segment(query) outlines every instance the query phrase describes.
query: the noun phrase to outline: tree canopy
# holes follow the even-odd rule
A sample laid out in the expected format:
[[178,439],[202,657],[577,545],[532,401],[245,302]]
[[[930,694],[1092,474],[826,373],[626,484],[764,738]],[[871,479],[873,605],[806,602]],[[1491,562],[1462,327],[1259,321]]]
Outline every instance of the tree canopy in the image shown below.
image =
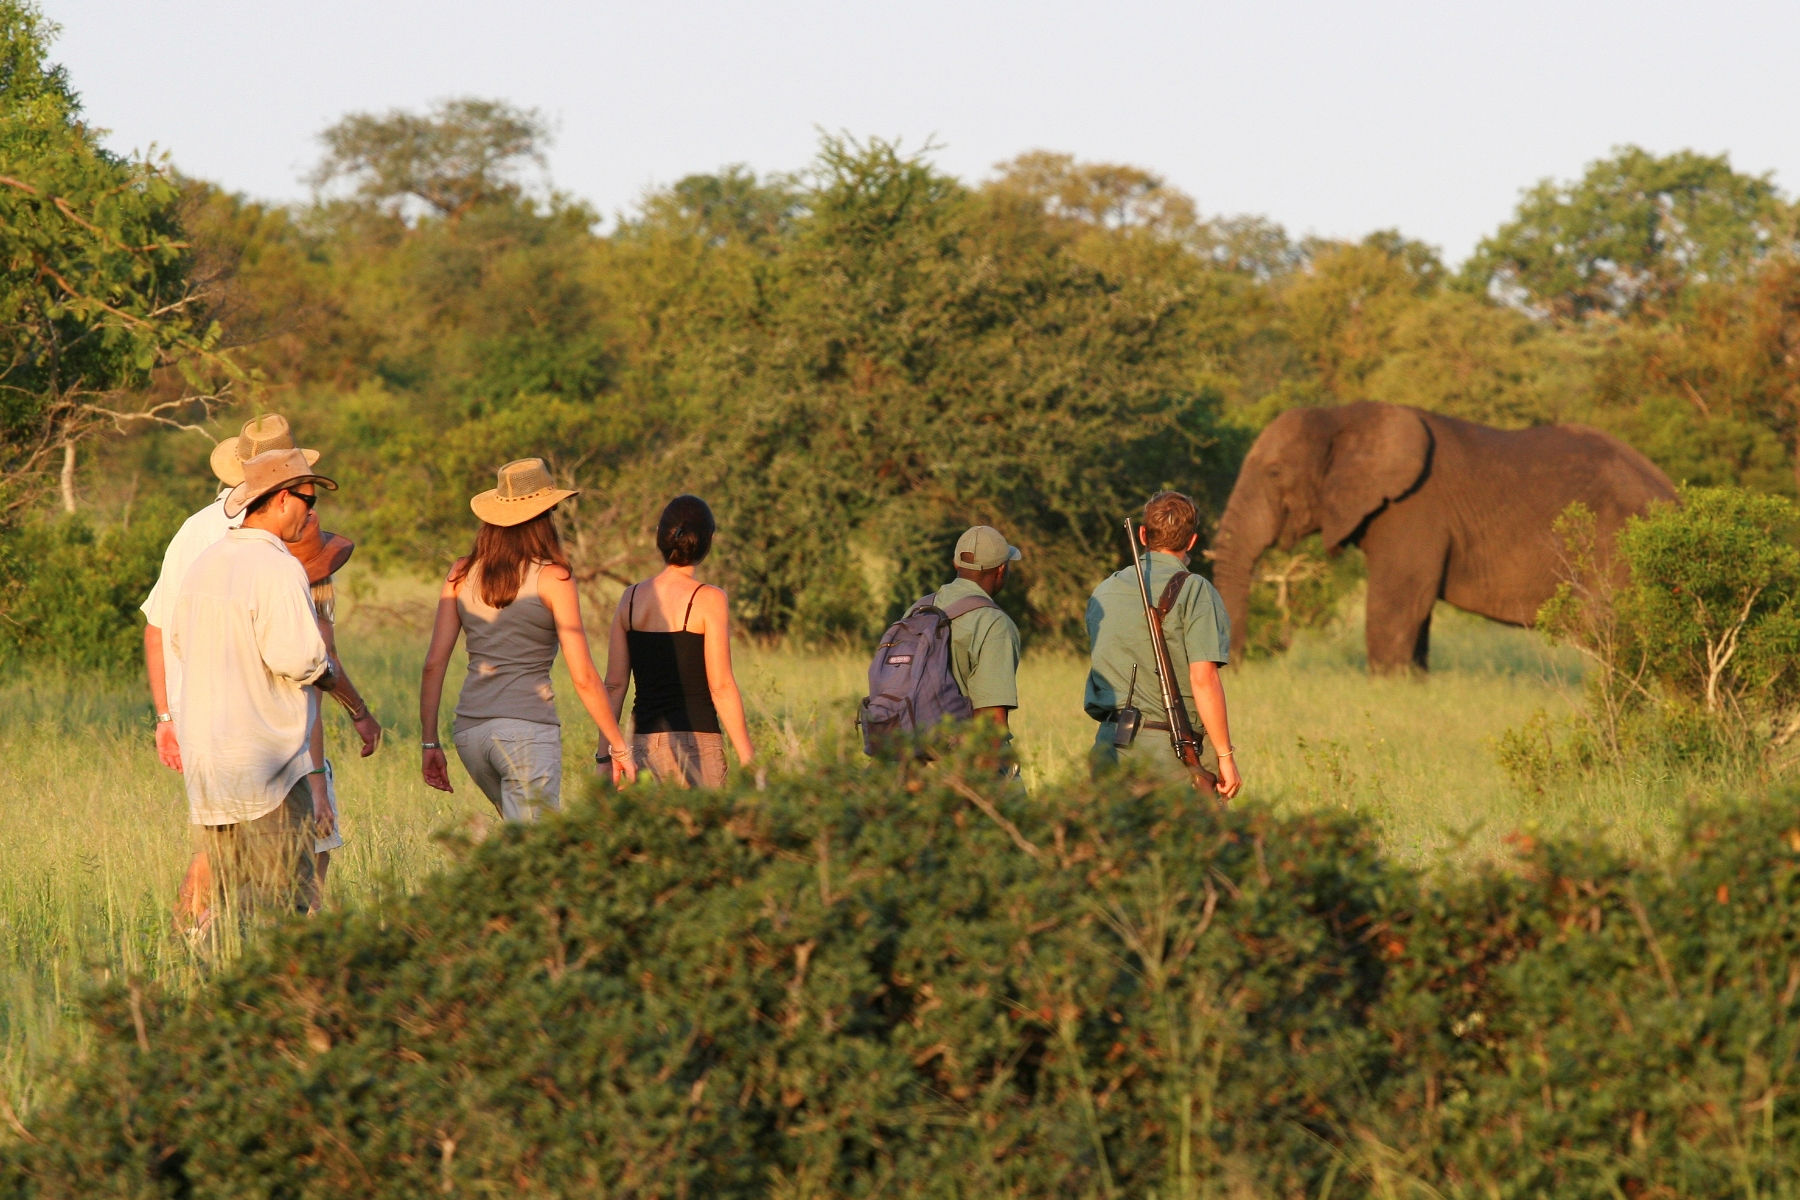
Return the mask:
[[[608,233],[590,209],[534,177],[550,135],[542,115],[496,100],[452,99],[425,111],[349,114],[325,132],[314,203],[281,210],[104,154],[84,127],[69,83],[44,57],[45,26],[13,0],[4,146],[32,172],[11,171],[0,210],[36,231],[9,260],[6,302],[39,315],[12,338],[58,336],[57,353],[12,350],[8,399],[44,448],[58,436],[46,396],[130,396],[139,408],[172,395],[157,368],[190,343],[224,346],[282,390],[269,399],[331,455],[368,560],[429,570],[462,550],[470,534],[465,502],[507,458],[541,454],[582,496],[564,514],[584,583],[627,579],[654,565],[648,530],[667,495],[705,494],[722,518],[715,575],[731,587],[739,617],[757,634],[855,638],[943,578],[949,544],[971,522],[997,523],[1028,555],[1004,601],[1031,637],[1078,638],[1085,591],[1114,560],[1113,525],[1154,489],[1178,486],[1218,512],[1244,449],[1264,422],[1287,407],[1378,399],[1510,426],[1578,419],[1621,434],[1691,484],[1748,483],[1792,495],[1800,440],[1800,281],[1790,201],[1766,178],[1737,173],[1724,156],[1619,151],[1572,184],[1539,184],[1469,262],[1453,272],[1435,249],[1392,229],[1350,241],[1293,238],[1266,216],[1208,213],[1150,169],[1032,150],[973,183],[946,175],[927,148],[830,136],[801,170],[762,173],[743,163],[688,175],[650,193]],[[200,462],[199,447],[152,438],[110,447],[115,464]],[[67,260],[57,274],[110,308],[78,308],[39,266]],[[72,386],[26,376],[98,356]]]
[[[126,162],[108,153],[85,122],[65,71],[47,62],[47,46],[56,29],[33,6],[14,0],[0,0],[0,488],[0,512],[29,499],[56,451],[65,455],[65,505],[73,507],[68,480],[75,444],[97,427],[173,421],[217,394],[217,383],[201,377],[201,366],[230,366],[211,352],[217,333],[189,283],[190,251],[180,234],[177,185],[168,173],[150,164]],[[186,390],[156,392],[156,372],[165,366],[182,368]]]

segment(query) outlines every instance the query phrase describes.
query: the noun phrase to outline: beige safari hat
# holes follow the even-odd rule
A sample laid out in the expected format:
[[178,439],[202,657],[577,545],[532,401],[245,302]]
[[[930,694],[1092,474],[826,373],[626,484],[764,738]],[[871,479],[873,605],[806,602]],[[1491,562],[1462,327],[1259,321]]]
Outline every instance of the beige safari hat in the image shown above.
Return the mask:
[[312,462],[301,449],[290,447],[266,451],[243,464],[244,480],[234,487],[225,500],[224,513],[229,518],[236,518],[252,503],[261,497],[277,491],[310,482],[322,488],[335,491],[338,486],[335,481],[312,472]]
[[998,530],[988,526],[977,526],[968,530],[959,538],[954,551],[952,563],[955,568],[980,571],[992,569],[1006,563],[1017,561],[1022,557],[1022,551],[1010,544]]
[[[270,450],[296,448],[289,424],[285,418],[277,414],[267,414],[246,422],[238,436],[220,440],[210,455],[211,469],[222,483],[235,487],[245,480],[244,463]],[[303,449],[309,466],[316,463],[320,457],[319,450]]]
[[483,522],[498,526],[514,526],[534,518],[563,500],[578,494],[577,490],[557,488],[543,459],[534,457],[509,462],[498,470],[497,488],[477,494],[470,502],[471,511]]

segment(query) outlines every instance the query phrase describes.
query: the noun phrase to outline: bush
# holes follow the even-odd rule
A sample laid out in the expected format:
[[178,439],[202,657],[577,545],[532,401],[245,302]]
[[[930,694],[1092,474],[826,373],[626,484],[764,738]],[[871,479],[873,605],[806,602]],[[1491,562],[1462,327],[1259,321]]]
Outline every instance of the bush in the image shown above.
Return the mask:
[[1520,870],[1433,888],[1381,860],[1368,829],[1351,819],[1201,809],[1188,794],[1120,779],[1025,800],[949,764],[918,774],[841,766],[758,793],[612,793],[535,826],[505,828],[386,917],[355,913],[286,924],[191,1000],[124,983],[92,998],[93,1053],[71,1072],[67,1099],[0,1152],[0,1196],[405,1196],[458,1194],[758,1197],[869,1196],[1529,1195],[1557,1196],[1791,1194],[1800,1183],[1800,985],[1792,931],[1800,914],[1800,836],[1789,801],[1697,816],[1673,862],[1638,867],[1593,844],[1522,844]]
[[0,534],[0,662],[46,661],[70,670],[123,671],[142,661],[142,618],[137,610],[155,582],[167,542],[179,526],[183,515],[171,502],[154,501],[128,525],[99,531],[80,517],[32,522]]
[[1555,529],[1565,546],[1565,580],[1537,616],[1540,631],[1581,651],[1591,663],[1582,714],[1560,744],[1543,721],[1502,738],[1502,767],[1530,790],[1541,790],[1541,776],[1567,767],[1624,769],[1634,763],[1673,767],[1697,762],[1756,763],[1761,753],[1800,734],[1800,729],[1800,559],[1790,539],[1800,514],[1789,500],[1728,488],[1683,488],[1679,505],[1661,505],[1628,523],[1618,536],[1616,560],[1609,564],[1598,541],[1594,515],[1578,503],[1560,517]]

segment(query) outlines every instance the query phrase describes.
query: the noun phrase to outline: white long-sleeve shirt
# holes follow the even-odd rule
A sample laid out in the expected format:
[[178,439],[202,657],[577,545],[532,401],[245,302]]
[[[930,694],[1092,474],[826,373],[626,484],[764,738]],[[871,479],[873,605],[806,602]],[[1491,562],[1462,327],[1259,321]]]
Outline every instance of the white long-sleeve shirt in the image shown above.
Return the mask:
[[167,697],[171,714],[180,712],[181,665],[170,649],[168,634],[174,618],[175,602],[186,573],[201,554],[242,523],[242,518],[227,518],[224,514],[224,501],[230,489],[221,490],[214,502],[188,517],[167,546],[157,581],[140,608],[149,624],[164,632],[162,649]]
[[327,667],[327,652],[315,619],[305,570],[276,536],[261,529],[239,528],[200,554],[183,578],[175,601],[170,647],[182,666],[181,697],[176,722],[193,823],[209,825],[245,823],[273,811],[310,768],[307,740],[317,694],[306,689]]

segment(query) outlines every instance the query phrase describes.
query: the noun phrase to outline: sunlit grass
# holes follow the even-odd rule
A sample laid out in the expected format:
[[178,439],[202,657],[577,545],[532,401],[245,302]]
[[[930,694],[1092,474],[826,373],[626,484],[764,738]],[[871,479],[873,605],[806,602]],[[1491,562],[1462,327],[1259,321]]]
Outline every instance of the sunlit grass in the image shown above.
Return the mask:
[[[1441,611],[1434,636],[1434,673],[1427,679],[1370,679],[1363,670],[1360,613],[1300,642],[1285,658],[1238,666],[1226,676],[1239,763],[1246,780],[1244,801],[1286,809],[1337,808],[1366,814],[1393,855],[1422,868],[1460,869],[1502,856],[1513,832],[1603,829],[1618,843],[1633,848],[1665,838],[1684,798],[1717,786],[1702,777],[1572,778],[1554,795],[1532,796],[1509,784],[1495,763],[1495,740],[1539,710],[1568,714],[1576,664],[1531,634]],[[169,909],[190,848],[184,793],[153,754],[147,697],[135,672],[116,679],[68,678],[46,667],[0,686],[0,999],[0,1098],[27,1112],[38,1103],[42,1064],[80,1053],[80,1034],[68,1015],[81,986],[98,975],[140,975],[185,988],[205,970],[170,927]],[[347,842],[331,866],[331,903],[379,907],[446,861],[435,831],[491,824],[491,810],[451,756],[455,795],[432,792],[417,777],[416,681],[425,635],[417,598],[407,604],[347,602],[340,635],[347,661],[390,733],[374,758],[357,759],[344,721],[334,713],[331,726]],[[739,674],[762,755],[772,770],[801,770],[815,756],[859,754],[852,720],[865,683],[866,657],[855,651],[822,653],[745,644],[738,651]],[[1027,788],[1040,788],[1084,771],[1095,727],[1079,708],[1086,661],[1073,653],[1027,652],[1013,727]],[[566,795],[591,775],[594,734],[563,676],[558,689],[565,727]]]

